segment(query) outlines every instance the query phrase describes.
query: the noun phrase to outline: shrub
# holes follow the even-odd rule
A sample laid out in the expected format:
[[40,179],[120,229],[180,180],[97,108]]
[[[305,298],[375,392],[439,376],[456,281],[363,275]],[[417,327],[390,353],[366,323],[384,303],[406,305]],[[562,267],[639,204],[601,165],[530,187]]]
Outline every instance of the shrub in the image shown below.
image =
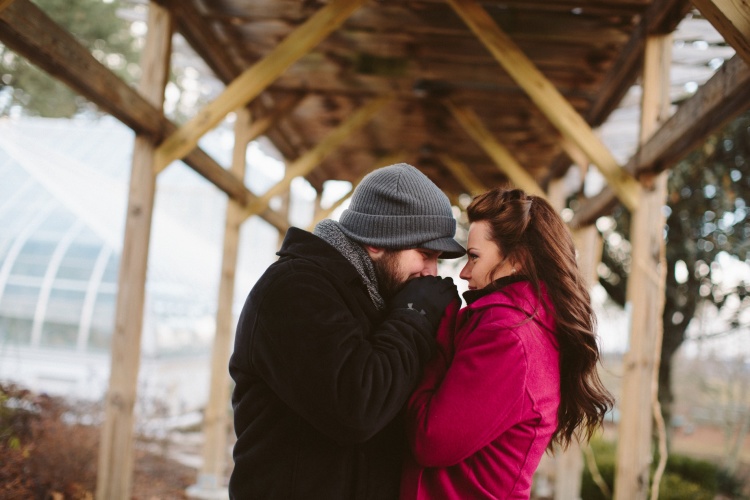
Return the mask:
[[716,494],[704,485],[698,484],[688,480],[678,474],[672,473],[665,473],[661,481],[659,491],[659,500],[683,500],[687,499],[694,500],[714,500]]
[[[677,454],[673,454],[668,457],[665,473],[660,483],[659,494],[660,500],[680,500],[688,498],[692,500],[713,500],[719,493],[731,498],[742,498],[742,491],[745,484],[739,478],[729,473],[714,463]],[[601,440],[593,440],[591,444],[601,476],[612,492],[614,483],[616,451],[614,443]],[[581,498],[588,500],[606,500],[606,498],[594,481],[591,473],[586,466],[582,477]]]
[[29,391],[12,386],[0,386],[0,444],[3,458],[0,478],[4,487],[12,484],[13,490],[0,490],[2,498],[46,498],[53,492],[60,493],[68,500],[88,498],[95,487],[98,431],[94,428],[76,424],[67,424],[64,418],[72,409],[61,400],[43,395],[34,395]]
[[[63,498],[67,500],[91,500],[96,486],[96,469],[98,460],[101,408],[97,405],[67,402],[61,399],[38,395],[14,386],[0,384],[0,499],[45,500],[51,498]],[[136,443],[134,449],[135,456],[132,498],[136,500],[158,498],[185,499],[185,488],[195,483],[195,470],[172,461],[168,458],[143,449]]]

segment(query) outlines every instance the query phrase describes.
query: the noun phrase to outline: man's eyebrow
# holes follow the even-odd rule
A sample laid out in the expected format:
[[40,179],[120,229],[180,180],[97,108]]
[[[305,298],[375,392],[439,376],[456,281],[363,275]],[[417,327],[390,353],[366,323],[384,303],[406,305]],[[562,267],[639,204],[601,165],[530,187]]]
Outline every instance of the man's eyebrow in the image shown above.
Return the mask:
[[438,250],[434,250],[423,248],[418,249],[423,252],[428,253],[431,255],[435,255],[439,257],[439,256],[443,254],[443,252]]

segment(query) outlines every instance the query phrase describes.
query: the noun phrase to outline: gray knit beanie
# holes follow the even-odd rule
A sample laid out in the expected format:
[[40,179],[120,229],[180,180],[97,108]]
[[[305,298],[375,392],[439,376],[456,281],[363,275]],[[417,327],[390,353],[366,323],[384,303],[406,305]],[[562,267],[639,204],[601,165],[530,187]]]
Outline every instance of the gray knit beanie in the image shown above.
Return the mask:
[[465,254],[464,248],[454,240],[456,225],[447,196],[426,176],[414,167],[403,162],[376,170],[367,175],[354,190],[349,207],[341,215],[339,225],[346,236],[359,243],[389,249],[423,248],[442,252],[441,258],[458,258]]

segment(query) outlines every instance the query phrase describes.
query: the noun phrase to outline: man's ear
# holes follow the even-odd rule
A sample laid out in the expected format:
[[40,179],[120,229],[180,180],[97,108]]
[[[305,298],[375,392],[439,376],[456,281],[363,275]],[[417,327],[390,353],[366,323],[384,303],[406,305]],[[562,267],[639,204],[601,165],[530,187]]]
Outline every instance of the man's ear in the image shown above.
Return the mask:
[[380,258],[386,250],[384,248],[376,247],[368,245],[363,245],[372,260],[376,260]]

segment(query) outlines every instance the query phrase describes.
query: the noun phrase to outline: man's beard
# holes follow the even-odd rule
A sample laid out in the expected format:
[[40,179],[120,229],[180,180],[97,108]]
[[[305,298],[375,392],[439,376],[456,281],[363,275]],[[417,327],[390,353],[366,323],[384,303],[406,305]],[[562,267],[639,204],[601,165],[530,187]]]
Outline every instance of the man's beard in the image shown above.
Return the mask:
[[406,284],[407,280],[402,278],[400,271],[398,256],[398,251],[394,250],[386,250],[381,258],[373,261],[373,264],[377,278],[378,284],[378,290],[382,297],[387,302]]

